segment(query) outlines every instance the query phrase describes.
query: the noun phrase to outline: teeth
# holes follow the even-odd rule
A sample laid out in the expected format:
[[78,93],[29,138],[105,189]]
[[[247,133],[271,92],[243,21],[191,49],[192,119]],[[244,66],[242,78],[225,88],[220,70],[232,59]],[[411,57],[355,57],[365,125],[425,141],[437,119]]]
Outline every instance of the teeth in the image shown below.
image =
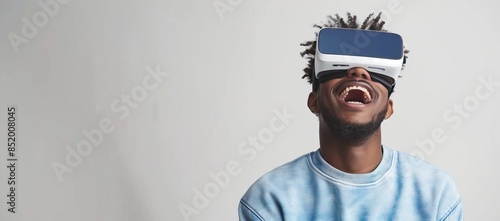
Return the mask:
[[347,103],[358,104],[364,104],[362,102],[354,101],[347,101]]
[[[349,92],[349,91],[354,89],[362,91],[366,100],[371,101],[372,99],[370,94],[366,88],[359,86],[349,86],[342,92],[340,96],[342,100],[345,100]],[[357,103],[362,104],[361,102],[353,101],[348,101],[348,103]]]

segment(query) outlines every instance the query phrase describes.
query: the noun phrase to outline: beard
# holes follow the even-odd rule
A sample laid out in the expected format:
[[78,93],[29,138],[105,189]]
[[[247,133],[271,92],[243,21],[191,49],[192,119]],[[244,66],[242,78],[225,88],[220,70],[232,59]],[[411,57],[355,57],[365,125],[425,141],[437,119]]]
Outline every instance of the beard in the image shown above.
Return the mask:
[[387,111],[387,107],[381,111],[376,115],[375,115],[370,122],[362,124],[363,123],[354,123],[348,122],[342,119],[335,115],[329,118],[330,119],[325,119],[327,125],[332,132],[341,138],[348,140],[361,140],[366,139],[376,132],[380,127],[381,124],[385,117]]

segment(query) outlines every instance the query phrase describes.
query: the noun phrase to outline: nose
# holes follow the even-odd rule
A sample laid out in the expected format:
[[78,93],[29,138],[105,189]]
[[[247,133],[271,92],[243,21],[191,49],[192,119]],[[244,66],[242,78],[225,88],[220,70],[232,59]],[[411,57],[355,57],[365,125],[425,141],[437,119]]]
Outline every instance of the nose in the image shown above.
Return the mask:
[[367,80],[371,80],[371,77],[367,70],[363,68],[359,67],[354,67],[356,68],[352,68],[347,71],[347,77],[355,77],[362,78]]

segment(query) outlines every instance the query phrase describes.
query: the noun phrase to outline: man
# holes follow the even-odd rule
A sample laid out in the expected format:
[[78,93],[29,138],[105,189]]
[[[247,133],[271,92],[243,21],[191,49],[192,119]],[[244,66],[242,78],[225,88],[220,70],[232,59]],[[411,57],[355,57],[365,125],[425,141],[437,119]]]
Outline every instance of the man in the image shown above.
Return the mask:
[[[304,69],[305,76],[313,86],[307,102],[309,109],[319,118],[319,132],[320,146],[319,150],[309,153],[271,171],[255,182],[241,199],[239,207],[239,216],[241,221],[254,220],[266,221],[279,220],[309,221],[314,220],[426,220],[463,220],[462,202],[454,183],[449,175],[426,162],[382,145],[380,125],[382,121],[389,118],[393,112],[393,102],[390,98],[396,79],[406,60],[406,53],[397,35],[385,32],[371,32],[365,30],[374,30],[383,31],[384,22],[380,20],[381,15],[375,16],[369,15],[360,27],[355,17],[348,13],[347,21],[337,15],[322,26],[314,26],[320,28],[317,40],[307,42],[301,45],[308,47],[301,55],[308,59],[308,67]],[[358,57],[345,53],[344,63],[335,63],[340,58],[334,53],[343,53],[348,49],[360,54],[378,42],[382,42],[388,38],[389,44],[383,46],[382,53],[376,54],[376,46],[374,55],[367,54]],[[338,50],[330,49],[327,41],[344,34],[352,35],[360,48],[346,46]],[[394,44],[400,60],[384,55]],[[372,64],[366,65],[372,61],[390,62],[386,66],[376,67]],[[355,34],[349,33],[345,28],[356,29]],[[395,61],[399,71],[391,71],[393,67]],[[333,59],[334,63],[327,63],[328,59]],[[340,43],[350,40],[345,37]],[[372,45],[364,44],[371,41]]]

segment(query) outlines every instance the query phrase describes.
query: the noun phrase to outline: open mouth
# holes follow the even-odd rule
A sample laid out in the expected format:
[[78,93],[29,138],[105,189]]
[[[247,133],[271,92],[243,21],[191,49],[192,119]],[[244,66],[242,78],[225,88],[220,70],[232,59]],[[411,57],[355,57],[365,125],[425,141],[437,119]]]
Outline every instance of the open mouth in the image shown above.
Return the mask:
[[368,104],[373,100],[370,92],[369,89],[363,86],[359,85],[351,85],[353,86],[348,86],[340,93],[339,98],[343,101],[347,103],[354,104]]

